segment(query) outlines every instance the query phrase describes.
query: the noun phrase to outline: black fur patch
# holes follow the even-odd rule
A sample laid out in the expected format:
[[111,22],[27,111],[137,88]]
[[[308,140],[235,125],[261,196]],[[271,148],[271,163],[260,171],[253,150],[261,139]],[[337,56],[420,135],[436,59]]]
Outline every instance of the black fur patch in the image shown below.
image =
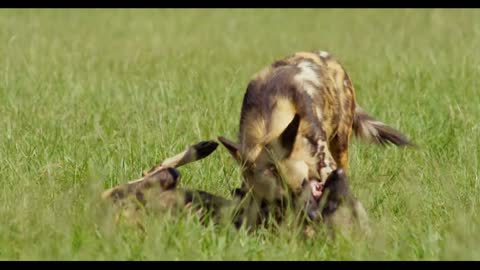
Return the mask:
[[300,123],[300,115],[296,113],[293,119],[286,128],[281,135],[280,140],[280,142],[283,148],[288,150],[288,154],[287,156],[290,154],[293,149],[293,148]]
[[213,141],[203,141],[198,143],[193,146],[196,151],[197,155],[197,159],[201,159],[206,157],[216,150],[218,143]]

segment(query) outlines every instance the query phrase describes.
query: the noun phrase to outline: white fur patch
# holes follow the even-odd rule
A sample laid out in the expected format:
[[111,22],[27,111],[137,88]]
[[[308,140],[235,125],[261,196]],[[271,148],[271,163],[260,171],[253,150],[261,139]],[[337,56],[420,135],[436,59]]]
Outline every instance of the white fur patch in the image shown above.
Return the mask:
[[[315,71],[311,63],[306,61],[303,61],[297,65],[301,70],[295,77],[295,79],[300,85],[307,93],[309,96],[313,97],[313,96],[317,90],[317,87],[321,86],[321,83],[318,77],[318,75]],[[309,82],[310,83],[305,83],[305,82]]]
[[328,58],[330,55],[328,52],[324,51],[320,51],[319,53],[320,57],[324,58]]
[[317,118],[320,120],[324,119],[323,118],[322,112],[321,108],[317,107],[316,106],[315,111],[317,115]]
[[363,137],[368,138],[377,137],[379,136],[377,128],[374,126],[382,126],[385,124],[379,121],[367,121],[364,123],[362,123],[361,128],[361,130]]

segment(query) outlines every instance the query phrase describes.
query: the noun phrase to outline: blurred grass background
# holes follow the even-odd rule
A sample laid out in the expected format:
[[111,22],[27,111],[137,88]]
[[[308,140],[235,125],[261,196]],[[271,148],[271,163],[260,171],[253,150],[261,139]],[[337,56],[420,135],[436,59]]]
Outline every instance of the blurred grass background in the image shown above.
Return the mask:
[[[480,69],[480,10],[404,9],[146,9],[124,10],[120,9],[16,10],[6,9],[0,11],[0,189],[0,259],[12,260],[439,260],[480,259],[479,179],[480,105],[478,76]],[[146,221],[147,235],[122,226],[115,227],[98,202],[98,195],[103,189],[138,177],[143,170],[195,142],[223,135],[232,138],[236,136],[242,97],[252,74],[273,61],[298,51],[315,49],[329,50],[346,68],[354,83],[359,104],[377,118],[401,130],[420,146],[419,150],[405,150],[367,145],[354,139],[350,151],[351,183],[354,193],[364,204],[372,220],[374,233],[367,241],[339,240],[335,242],[318,239],[303,241],[286,230],[276,234],[262,230],[252,235],[229,228],[202,227],[193,217],[173,220],[151,217]],[[209,158],[181,168],[182,185],[205,190],[225,196],[240,183],[240,175],[235,163],[220,146]]]

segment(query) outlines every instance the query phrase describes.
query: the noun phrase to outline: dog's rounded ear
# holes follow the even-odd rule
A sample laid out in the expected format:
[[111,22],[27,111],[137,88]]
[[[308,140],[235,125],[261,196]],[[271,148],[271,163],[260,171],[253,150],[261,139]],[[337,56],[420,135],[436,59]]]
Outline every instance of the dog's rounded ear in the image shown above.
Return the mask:
[[196,159],[199,160],[204,158],[210,155],[211,153],[215,151],[218,145],[218,143],[214,141],[202,141],[192,146],[196,153]]
[[347,177],[346,171],[342,168],[340,168],[336,170],[338,175],[342,177]]
[[325,183],[326,185],[330,182],[335,182],[340,181],[345,182],[349,179],[347,179],[347,175],[344,169],[340,168],[338,168],[330,173]]
[[336,178],[339,178],[346,179],[347,177],[345,170],[343,168],[339,168],[335,170],[331,173],[334,174],[335,179]]
[[222,144],[229,152],[232,156],[237,162],[241,163],[240,147],[239,144],[236,143],[224,137],[221,136],[217,138]]

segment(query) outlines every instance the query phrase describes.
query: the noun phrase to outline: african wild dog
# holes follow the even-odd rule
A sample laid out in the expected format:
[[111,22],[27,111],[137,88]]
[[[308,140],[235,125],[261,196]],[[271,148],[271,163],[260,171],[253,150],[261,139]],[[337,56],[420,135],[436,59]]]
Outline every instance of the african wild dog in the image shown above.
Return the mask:
[[159,164],[144,172],[142,178],[108,189],[102,193],[102,199],[113,201],[115,205],[119,207],[119,212],[117,215],[117,222],[120,218],[124,218],[128,223],[137,225],[142,227],[140,220],[140,215],[144,209],[156,213],[160,213],[175,210],[190,208],[198,213],[202,222],[206,222],[212,218],[214,223],[219,223],[226,209],[233,211],[233,201],[204,191],[176,188],[182,175],[176,168],[191,162],[197,161],[206,157],[216,150],[218,144],[213,141],[204,141],[189,147],[184,151],[172,157],[168,158]]
[[384,145],[389,143],[399,146],[411,145],[409,140],[398,131],[371,117],[357,105],[354,88],[350,79],[342,66],[329,53],[322,51],[300,52],[275,62],[257,73],[248,85],[242,104],[238,139],[238,143],[219,136],[219,141],[227,148],[232,156],[241,164],[245,190],[251,190],[249,206],[245,214],[247,226],[258,224],[261,213],[261,205],[280,205],[286,200],[292,202],[294,209],[306,210],[308,216],[315,216],[316,208],[309,202],[312,195],[317,201],[322,193],[323,186],[329,174],[337,168],[348,169],[348,147],[352,131],[358,136],[375,143]]

